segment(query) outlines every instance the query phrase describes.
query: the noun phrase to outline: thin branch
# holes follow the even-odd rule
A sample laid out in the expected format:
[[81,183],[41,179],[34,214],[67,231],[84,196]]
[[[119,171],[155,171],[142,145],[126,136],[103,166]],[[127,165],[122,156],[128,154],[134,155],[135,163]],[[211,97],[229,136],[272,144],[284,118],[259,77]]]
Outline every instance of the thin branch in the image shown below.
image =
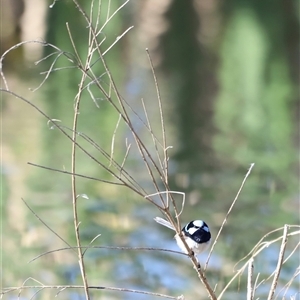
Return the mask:
[[72,249],[74,250],[72,246],[64,239],[57,233],[48,225],[47,226],[46,222],[41,219],[27,203],[22,197],[21,199],[27,207],[38,220],[47,228],[56,236],[67,245]]
[[[197,259],[194,255],[193,253],[189,253],[189,257],[192,262],[193,266],[197,273],[198,277],[204,286],[207,292],[210,299],[213,300],[217,300],[217,298],[214,291],[207,280],[203,271]],[[187,245],[185,240],[182,236],[182,234],[181,233],[180,237],[186,248],[189,249],[188,245]]]
[[118,36],[114,42],[104,51],[102,55],[105,56],[105,54],[109,52],[112,48],[113,46],[119,42],[119,40],[123,38],[134,26],[130,26],[132,27],[127,28],[122,34]]
[[[248,257],[254,257],[258,255],[262,250],[268,247],[272,244],[282,239],[282,236],[278,237],[277,238],[270,241],[263,242],[263,240],[270,236],[272,234],[279,231],[282,231],[284,227],[279,227],[281,228],[278,228],[269,232],[262,237],[256,244],[248,254],[238,261],[235,265],[236,266],[242,261],[246,259]],[[296,235],[300,235],[300,230],[296,230],[296,231],[291,232],[288,234],[288,238],[289,237]],[[300,226],[298,225],[292,225],[288,224],[289,228],[300,228]]]
[[83,66],[83,64],[80,58],[80,56],[77,50],[77,48],[73,39],[71,31],[69,27],[69,23],[67,22],[66,24],[67,30],[72,46],[77,58],[77,60],[80,66]]
[[111,2],[111,0],[108,0],[108,4],[107,13],[106,20],[108,20],[110,12]]
[[[121,177],[121,176],[114,172],[108,167],[96,159],[77,143],[76,142],[77,147],[84,152],[87,156],[93,160],[98,164],[111,175],[120,181],[121,183],[96,179],[92,177],[90,179],[106,182],[110,184],[122,185],[127,187],[131,189],[138,194],[143,197],[147,192],[143,188],[124,168],[124,164],[129,151],[130,144],[126,151],[125,156],[121,165],[111,157],[112,156],[102,148],[93,140],[88,136],[80,132],[76,132],[78,136],[82,137],[86,141],[101,153],[106,160],[116,168],[119,172],[123,174],[125,178],[128,182],[125,182]],[[72,138],[62,129],[66,129],[72,132],[74,131],[70,128],[63,125],[57,125],[56,122],[60,122],[60,120],[52,119],[47,122],[56,124],[49,129],[52,129],[56,127],[65,134],[72,142]],[[75,174],[77,177],[81,175]],[[53,169],[54,171],[57,169]],[[91,177],[86,177],[89,178]]]
[[[145,198],[150,198],[157,195],[162,194],[177,194],[182,195],[183,199],[182,200],[182,207],[180,212],[179,213],[179,217],[183,211],[183,210],[185,203],[185,194],[184,192],[174,191],[161,191],[161,192],[150,194],[145,196]],[[163,202],[164,208],[164,209],[168,209],[169,207],[168,197],[166,202]],[[173,227],[176,228],[176,227],[177,226]]]
[[164,179],[168,184],[168,158],[166,150],[168,147],[167,148],[166,136],[166,132],[164,122],[163,111],[161,98],[160,91],[158,84],[158,83],[155,72],[154,67],[148,48],[147,47],[146,51],[150,65],[155,85],[157,96],[159,110],[160,114],[160,118],[162,134],[163,143],[164,153],[164,175],[165,175]]
[[285,299],[285,295],[286,295],[289,289],[296,278],[299,277],[300,273],[300,266],[298,266],[295,271],[292,277],[288,282],[282,289],[285,288],[285,291],[283,295],[282,299]]
[[272,300],[274,296],[275,291],[277,286],[280,273],[283,262],[285,250],[286,249],[288,230],[288,225],[284,225],[281,247],[280,249],[279,256],[277,264],[276,270],[271,287],[268,297],[268,300]]
[[255,280],[253,287],[253,297],[255,293],[255,292],[258,287],[258,282],[260,274],[261,273],[258,273]]
[[[136,132],[131,122],[124,104],[127,104],[120,95],[114,82],[111,74],[101,53],[100,49],[98,49],[98,53],[100,57],[106,72],[109,78],[110,82],[110,86],[112,87],[115,94],[118,100],[118,102],[121,108],[116,105],[111,98],[110,94],[107,93],[102,86],[98,81],[96,76],[92,77],[86,73],[91,79],[95,81],[95,83],[107,100],[113,107],[122,117],[123,120],[130,130],[136,142],[139,152],[149,174],[155,189],[159,193],[159,186],[157,182],[153,172],[151,168],[151,164],[155,170],[158,174],[160,178],[164,178],[163,174],[152,157],[149,151]],[[163,183],[168,191],[168,186],[163,179]],[[149,159],[150,163],[146,160]],[[83,69],[82,72],[86,72]]]
[[[81,243],[79,227],[80,223],[79,224],[77,205],[77,201],[76,176],[72,175],[71,174],[72,192],[72,197],[74,225],[76,240],[78,248],[78,257],[81,274],[84,286],[85,295],[87,300],[91,299],[90,298],[87,277],[85,269],[85,266],[83,254],[81,247]],[[73,119],[73,124],[72,131],[73,129],[72,140],[71,163],[71,170],[74,175],[76,172],[76,152],[77,128],[79,112],[80,105],[83,88],[87,76],[83,71],[77,94],[75,98],[74,114]],[[85,64],[85,69],[87,69],[90,64],[92,58],[91,51],[92,46],[91,43],[89,45],[87,58]]]
[[110,159],[109,164],[109,168],[112,164],[113,157],[114,155],[114,151],[115,137],[120,123],[121,117],[121,116],[120,114],[114,130],[112,137],[111,146]]
[[[145,124],[146,127],[151,135],[153,143],[157,156],[158,161],[160,165],[161,169],[165,168],[164,167],[159,154],[159,150],[158,148],[157,141],[158,141],[153,132],[150,120],[148,116],[148,113],[146,108],[145,103],[143,99],[141,99],[142,104],[145,115],[147,121],[147,125]],[[160,146],[163,148],[163,145]]]
[[[39,73],[41,75],[48,74],[63,70],[77,69],[79,68],[75,65],[73,66],[68,66],[64,67],[52,68],[51,70],[43,71]],[[31,91],[33,91],[32,88]]]
[[[72,56],[72,54],[66,52],[61,50],[54,46],[49,44],[46,45],[53,47],[58,51],[57,54],[57,55],[51,64],[49,68],[46,72],[42,72],[41,74],[46,74],[44,78],[40,84],[39,85],[39,86],[34,89],[29,89],[33,92],[34,92],[41,88],[46,81],[49,77],[51,73],[55,71],[54,66],[58,60],[61,56],[65,56],[67,59],[73,63],[75,63],[76,60],[71,59],[70,56]],[[41,61],[36,62],[36,64],[37,64],[44,60],[44,59],[39,60]]]
[[251,163],[250,167],[244,178],[240,187],[235,198],[234,199],[223,221],[218,233],[210,250],[209,254],[205,263],[204,269],[205,271],[207,267],[212,253],[216,244],[225,224],[227,221],[228,217],[232,210],[243,188],[243,187],[255,164],[253,163]]
[[[94,80],[96,85],[100,90],[103,94],[107,100],[113,107],[122,117],[125,123],[129,128],[136,142],[137,147],[145,165],[150,176],[155,189],[159,193],[159,186],[157,182],[153,172],[150,165],[152,165],[157,172],[160,178],[164,178],[163,174],[152,157],[149,151],[136,132],[132,124],[124,105],[125,102],[120,95],[115,84],[108,68],[99,48],[98,53],[100,57],[106,72],[109,78],[111,87],[112,87],[115,93],[119,103],[121,107],[121,109],[115,104],[111,98],[110,94],[107,93],[98,81],[96,76],[92,77],[83,69],[82,70],[86,75],[93,80]],[[162,181],[168,191],[168,185],[167,185],[164,180]],[[151,164],[148,162],[147,158],[150,160]],[[91,72],[93,70],[88,70]]]
[[94,96],[92,91],[90,89],[90,85],[94,83],[93,82],[89,82],[91,83],[87,84],[86,88],[89,94],[97,108],[98,108],[100,107],[97,102],[97,100]]
[[[295,251],[296,251],[300,244],[300,242],[299,242],[292,251],[290,251],[289,255],[285,258],[282,264],[283,265],[293,256]],[[264,279],[264,281],[268,281],[270,278],[274,277],[274,276],[276,272],[276,268],[268,277]],[[275,240],[278,241],[282,239],[282,237],[279,237],[279,238]],[[293,236],[290,234],[288,234],[288,236]],[[273,242],[275,241],[274,239]]]
[[108,184],[123,186],[125,185],[122,183],[115,182],[106,180],[93,177],[85,175],[74,173],[63,170],[61,170],[45,166],[44,166],[37,164],[29,162],[27,162],[27,164],[33,166],[44,169],[48,170],[65,174],[72,175],[79,177],[96,181],[102,182]]
[[[155,293],[139,290],[130,289],[124,288],[113,287],[103,286],[88,286],[89,291],[90,290],[105,290],[110,291],[125,292],[132,293],[141,294],[158,297],[169,299],[182,299],[181,296],[175,297],[159,293]],[[36,285],[34,286],[28,286],[10,287],[4,288],[2,292],[0,294],[3,295],[14,291],[30,289],[59,289],[63,290],[68,289],[82,289],[85,287],[81,285],[45,285],[39,286],[41,285]]]
[[[162,133],[163,147],[163,156],[164,158],[163,162],[162,172],[164,176],[163,181],[165,186],[168,187],[168,156],[167,152],[170,147],[167,147],[166,135],[166,131],[165,129],[163,111],[160,90],[156,76],[153,63],[148,49],[147,47],[146,51],[148,58],[154,81],[157,95],[158,104],[160,116],[161,129]],[[180,214],[177,209],[175,200],[174,199],[171,193],[171,201],[174,209],[176,221],[177,221],[178,231],[179,229],[180,231],[181,227],[179,216]],[[167,196],[168,198],[168,193]]]
[[51,45],[43,41],[35,40],[31,40],[33,41],[23,41],[19,43],[16,44],[8,49],[1,55],[0,60],[0,76],[2,77],[6,90],[9,90],[8,84],[5,76],[3,72],[3,64],[4,58],[5,58],[7,54],[16,49],[24,45],[25,44],[31,43],[35,43],[39,44],[43,46],[46,46]]
[[[261,241],[272,233],[276,232],[283,229],[284,227],[280,228],[272,231],[265,235],[253,248],[249,253],[249,254],[245,256],[242,260],[243,260],[247,257],[250,256],[250,257],[245,263],[236,273],[230,280],[223,289],[221,293],[219,294],[218,299],[218,300],[222,299],[222,297],[225,292],[235,279],[242,274],[248,265],[249,261],[257,256],[265,249],[269,247],[273,244],[281,240],[284,237],[280,236],[280,237],[267,242],[263,242]],[[300,234],[300,231],[295,231],[287,235],[288,237]],[[264,278],[261,283],[255,284],[256,288],[257,289],[262,283],[266,281]],[[300,227],[297,225],[288,225],[291,229],[292,227],[296,228]]]
[[[99,234],[91,240],[89,244],[89,246],[97,239],[99,239],[97,238],[101,236],[101,234]],[[84,256],[86,252],[89,248],[88,248],[86,249],[85,249],[84,253],[83,251],[83,256]]]
[[248,266],[248,270],[247,287],[247,300],[253,300],[253,288],[252,284],[253,274],[253,264],[254,260],[252,257],[249,261]]
[[[127,184],[119,175],[112,171],[106,166],[98,160],[86,150],[76,141],[74,141],[70,135],[63,129],[63,126],[58,125],[55,121],[42,111],[41,109],[31,102],[23,97],[11,91],[4,89],[0,88],[0,91],[7,93],[23,101],[31,106],[47,119],[48,121],[58,128],[61,133],[68,138],[71,142],[76,144],[77,147],[91,159],[101,166],[104,169],[115,178],[122,182],[125,186],[133,191],[142,197],[144,197],[144,194],[135,187]],[[75,176],[76,173],[70,172]]]
[[120,172],[119,176],[121,177],[122,175],[125,163],[129,154],[130,148],[131,148],[131,144],[128,144],[127,146],[127,138],[126,140],[126,151],[122,162],[120,168]]
[[[147,194],[143,187],[135,180],[133,176],[130,175],[128,171],[124,169],[124,164],[130,148],[130,144],[127,148],[123,161],[121,165],[113,159],[110,156],[106,151],[99,146],[96,142],[86,135],[81,133],[78,133],[81,137],[89,143],[103,155],[108,161],[112,161],[114,167],[119,171],[119,175],[115,176],[117,179],[123,183],[123,185],[131,189],[136,193],[143,197],[144,197],[144,194]],[[113,173],[109,168],[102,164],[101,163],[101,167],[102,167],[112,175],[116,173]],[[125,182],[122,178],[121,174],[123,174],[128,183]]]
[[[81,249],[86,249],[84,250],[93,249],[100,249],[117,250],[136,251],[154,251],[165,252],[182,255],[186,256],[188,255],[182,252],[162,248],[144,247],[133,247],[113,246],[81,246]],[[78,249],[78,247],[74,247],[70,246],[69,248],[60,248],[53,250],[48,251],[41,254],[35,257],[28,262],[30,263],[46,255],[61,251],[64,251],[72,249]]]
[[53,2],[50,6],[49,4],[49,8],[53,8],[55,4],[58,0],[53,0]]
[[[160,146],[163,151],[163,146],[161,142],[160,142],[158,138],[152,130],[151,126],[149,126],[150,124],[145,104],[143,99],[141,99],[141,100],[145,114],[145,115],[147,122],[147,123],[142,119],[138,112],[134,110],[132,106],[122,97],[121,98],[121,99],[127,106],[134,115],[149,132],[154,140],[155,141],[154,145],[155,147],[155,143]],[[162,164],[160,164],[160,165],[162,169]],[[157,145],[156,148],[158,149]]]
[[107,19],[100,29],[99,33],[100,32],[102,32],[105,27],[114,16],[130,1],[128,0],[126,1],[118,7],[110,17],[109,18],[107,14]]
[[[121,110],[117,106],[112,100],[110,96],[110,92],[109,95],[97,81],[97,85],[108,101],[116,110],[117,112],[121,114],[123,119],[130,129],[135,139],[140,153],[147,169],[152,180],[154,186],[157,192],[159,191],[159,187],[157,182],[151,169],[149,163],[146,158],[145,153],[153,166],[160,176],[162,178],[163,178],[163,174],[151,156],[148,150],[142,142],[140,138],[137,134],[132,125],[130,119],[124,106],[123,102],[113,79],[109,69],[105,61],[99,45],[97,46],[98,53],[106,72],[108,75],[110,81],[110,85],[114,92],[118,100]],[[76,0],[73,0],[76,6],[82,13],[86,20],[95,39],[96,39],[96,34],[91,24],[89,19],[86,14],[78,4]],[[168,185],[163,179],[163,182],[168,191]],[[93,75],[93,80],[97,79],[95,75]],[[86,69],[81,70],[86,74]],[[86,75],[89,76],[89,74]]]
[[[97,31],[97,29],[100,24],[101,9],[101,5],[102,1],[100,0],[98,0],[98,4],[96,18],[95,16],[96,20],[94,23],[95,24],[94,28],[95,26],[95,31]],[[91,4],[90,16],[91,20],[91,24],[93,23],[92,20],[94,10],[93,8],[94,4],[94,0],[93,0]]]

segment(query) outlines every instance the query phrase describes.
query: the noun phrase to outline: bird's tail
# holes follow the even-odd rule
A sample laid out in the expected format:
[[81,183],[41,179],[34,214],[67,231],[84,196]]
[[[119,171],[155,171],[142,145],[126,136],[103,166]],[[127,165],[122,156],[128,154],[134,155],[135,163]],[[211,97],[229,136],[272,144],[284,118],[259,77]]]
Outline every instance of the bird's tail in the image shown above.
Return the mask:
[[175,229],[173,225],[168,221],[159,217],[155,217],[154,220],[158,223],[175,231]]

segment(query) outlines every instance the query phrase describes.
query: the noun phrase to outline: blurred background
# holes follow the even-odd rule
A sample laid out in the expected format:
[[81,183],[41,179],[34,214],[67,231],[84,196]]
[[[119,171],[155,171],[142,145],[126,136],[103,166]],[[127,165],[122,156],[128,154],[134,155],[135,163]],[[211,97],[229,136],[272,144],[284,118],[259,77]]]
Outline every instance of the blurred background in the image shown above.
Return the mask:
[[[203,219],[210,225],[213,237],[215,237],[251,163],[255,166],[223,231],[209,265],[207,275],[212,285],[222,289],[232,276],[235,263],[245,256],[266,233],[287,224],[299,224],[299,2],[295,0],[250,1],[246,0],[197,0],[191,1],[169,0],[132,0],[119,11],[101,33],[103,37],[102,50],[107,49],[129,26],[135,26],[108,52],[105,57],[121,94],[139,114],[143,115],[141,97],[145,102],[155,129],[159,131],[159,117],[155,87],[145,49],[148,48],[154,64],[163,102],[168,144],[174,146],[170,151],[170,189],[186,192],[186,204],[181,221],[186,223],[193,219]],[[75,245],[71,196],[71,176],[30,166],[27,161],[62,170],[70,170],[71,156],[71,143],[56,130],[51,130],[44,118],[28,104],[6,94],[1,94],[1,141],[2,153],[1,166],[2,270],[2,286],[21,286],[26,279],[31,278],[26,284],[35,285],[37,280],[46,285],[69,284],[82,284],[76,256],[72,251],[59,251],[28,263],[34,257],[44,252],[66,246],[31,213],[21,200],[22,197],[46,224],[71,244]],[[41,88],[33,92],[42,82],[55,56],[36,64],[44,57],[54,52],[53,48],[43,47],[37,43],[24,44],[6,55],[5,51],[21,41],[32,40],[46,41],[67,52],[74,53],[66,25],[68,23],[77,50],[84,61],[87,52],[88,30],[86,23],[72,1],[59,0],[53,3],[45,0],[1,0],[1,55],[5,54],[3,69],[9,89],[27,99],[65,126],[72,127],[73,106],[81,76],[63,57],[56,59],[55,68],[63,68],[51,74]],[[159,247],[177,250],[172,232],[157,225],[152,219],[160,213],[144,199],[123,188],[78,178],[78,194],[87,194],[79,202],[82,239],[85,246],[97,235],[102,234],[92,245],[148,247]],[[184,294],[189,299],[207,299],[187,259],[166,253],[107,250],[88,250],[85,256],[90,284],[132,288],[174,295]],[[109,151],[118,116],[99,93],[91,87],[92,91],[84,93],[80,109],[79,130]],[[277,264],[279,243],[269,248],[255,261],[254,272],[270,275]],[[110,179],[109,175],[83,153],[78,153],[77,161],[78,173],[99,178]],[[126,169],[138,175],[139,183],[152,193],[151,181],[140,158],[129,156]],[[278,290],[280,298],[285,291],[285,286],[299,266],[299,255],[293,255],[283,270]],[[126,150],[126,139],[132,139],[126,127],[121,125],[116,136],[115,157],[121,160]],[[96,291],[93,299],[152,299],[147,296],[132,294]],[[101,18],[102,22],[124,2],[103,0],[101,4]],[[223,299],[245,299],[245,285],[242,277],[242,285],[234,284]],[[83,293],[78,290],[64,290],[57,299],[83,299]],[[53,299],[57,291],[45,290],[36,295],[33,299]],[[299,276],[285,295],[299,297]],[[265,284],[258,289],[257,296],[265,298],[269,285]],[[151,142],[140,123],[135,123],[140,135]],[[289,240],[287,255],[295,248],[298,240]],[[80,4],[89,14],[91,2],[81,0]],[[23,299],[30,299],[37,290],[22,292]],[[105,82],[104,68],[99,63],[98,73]],[[99,153],[89,145],[84,145],[98,158]],[[16,299],[18,293],[5,295],[4,299]],[[200,261],[205,262],[206,253],[200,256]],[[1,85],[6,88],[2,78]]]

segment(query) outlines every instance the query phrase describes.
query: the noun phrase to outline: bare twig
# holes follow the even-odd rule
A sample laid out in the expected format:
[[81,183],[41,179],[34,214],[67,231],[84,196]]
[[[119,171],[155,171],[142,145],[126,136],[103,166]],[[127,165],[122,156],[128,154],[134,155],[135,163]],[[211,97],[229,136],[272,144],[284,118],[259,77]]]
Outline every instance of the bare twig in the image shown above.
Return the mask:
[[116,43],[120,41],[119,40],[123,38],[134,26],[130,26],[132,27],[127,28],[122,34],[118,36],[114,42],[103,52],[103,56],[110,51],[115,44],[118,44]]
[[[183,253],[183,252],[160,248],[146,247],[131,247],[113,246],[81,246],[81,249],[86,249],[84,250],[91,249],[102,249],[117,250],[136,251],[152,251],[165,252],[182,255],[187,256],[187,254]],[[46,255],[57,252],[62,251],[64,251],[72,249],[77,249],[78,247],[74,246],[76,247],[69,246],[71,247],[61,248],[57,249],[48,251],[41,254],[40,254],[29,261],[29,263],[34,261]]]
[[[154,134],[148,114],[145,104],[144,100],[142,98],[141,101],[145,115],[147,122],[147,128],[149,132],[150,133],[152,138],[153,144],[154,145],[157,156],[158,161],[160,165],[160,168],[163,169],[164,167],[160,157],[160,155],[158,147],[158,140]],[[160,146],[163,148],[163,145]]]
[[115,139],[116,133],[120,123],[121,117],[121,115],[119,115],[118,121],[117,121],[114,132],[113,132],[111,144],[111,150],[110,157],[109,168],[112,164],[113,157],[114,155],[114,151]]
[[[217,300],[214,290],[210,285],[205,276],[204,272],[203,272],[201,267],[200,264],[197,259],[194,255],[193,253],[189,253],[190,260],[192,261],[193,266],[197,273],[198,277],[204,286],[207,292],[210,299],[213,300]],[[183,239],[182,235],[180,236],[182,241],[185,245],[186,248],[189,249],[184,238]]]
[[[268,242],[264,242],[262,241],[272,233],[277,232],[283,229],[284,227],[280,228],[272,231],[265,235],[253,248],[248,255],[243,258],[242,260],[243,260],[248,257],[250,257],[249,258],[240,269],[238,269],[236,273],[234,275],[229,281],[218,296],[218,300],[222,299],[223,296],[225,292],[235,279],[243,273],[247,267],[249,263],[249,261],[257,256],[265,249],[269,247],[273,244],[282,240],[284,238],[281,236]],[[300,235],[300,231],[296,229],[296,231],[288,233],[286,237],[291,237],[295,235]],[[260,285],[266,281],[265,277],[260,283],[255,282],[255,289],[257,289]],[[297,225],[287,225],[291,228],[299,228],[299,226]]]
[[[122,117],[124,121],[130,129],[136,142],[138,148],[142,158],[148,171],[153,183],[155,189],[159,193],[159,187],[150,165],[150,162],[161,178],[164,178],[163,173],[157,165],[153,159],[147,148],[141,140],[134,128],[129,117],[121,97],[116,86],[109,69],[104,59],[103,54],[98,44],[96,45],[98,53],[109,79],[110,85],[116,96],[120,107],[117,106],[111,98],[110,94],[105,91],[101,85],[97,80],[97,77],[93,74],[92,70],[89,70],[92,75],[87,74],[85,69],[81,70],[88,76],[92,76],[92,80],[95,80],[97,86],[101,91],[109,102]],[[94,30],[87,15],[78,4],[76,0],[72,0],[85,18],[88,24],[90,29],[90,33],[92,34],[94,39],[96,39],[97,35]],[[168,187],[164,179],[163,182],[168,191]]]
[[288,282],[283,288],[284,290],[285,288],[285,291],[283,295],[283,298],[281,299],[285,299],[285,295],[286,295],[289,289],[296,278],[299,277],[300,273],[300,266],[298,266],[295,271],[292,277]]
[[[10,287],[4,288],[0,295],[3,295],[9,293],[9,292],[18,291],[29,289],[58,289],[62,290],[69,289],[82,289],[85,287],[81,285],[31,285],[33,286],[28,286]],[[113,287],[103,286],[89,286],[88,289],[91,290],[104,290],[122,292],[141,294],[169,299],[182,299],[181,296],[175,297],[159,293],[155,293],[139,290],[130,289],[124,288]]]
[[77,50],[77,48],[73,39],[71,31],[69,27],[69,23],[67,21],[66,25],[68,34],[73,48],[77,59],[77,63],[78,62],[80,66],[83,66],[83,64],[81,60],[80,56]]
[[110,21],[122,8],[126,6],[126,4],[130,1],[128,0],[127,0],[119,6],[112,14],[113,15],[109,16],[109,10],[108,8],[107,14],[107,18],[106,20],[100,29],[99,32],[102,32],[105,27]]
[[[13,46],[4,52],[0,58],[0,76],[2,77],[6,91],[10,91],[6,78],[3,72],[3,62],[7,54],[12,51],[24,45],[25,44],[29,44],[34,43],[39,44],[42,46],[48,46],[58,51],[47,56],[41,60],[39,61],[42,61],[53,55],[57,55],[57,56],[47,72],[46,71],[46,76],[42,82],[37,88],[32,91],[34,91],[40,88],[46,80],[51,72],[55,63],[61,55],[65,56],[68,59],[74,63],[76,62],[71,59],[72,54],[63,51],[57,47],[49,43],[43,41],[37,40],[33,40],[29,41],[23,41]],[[35,63],[38,64],[38,63],[39,62]]]
[[253,264],[254,260],[255,259],[251,258],[248,263],[248,275],[247,282],[248,280],[247,285],[247,300],[253,300],[253,288],[252,284],[253,272]]
[[[279,227],[281,228],[278,228],[269,232],[263,236],[251,250],[247,255],[238,261],[235,265],[236,266],[242,261],[246,259],[247,257],[252,258],[250,257],[255,257],[262,251],[266,248],[270,246],[270,245],[279,241],[282,239],[282,236],[276,238],[269,241],[264,242],[264,240],[270,236],[272,234],[283,230],[284,227]],[[296,235],[300,235],[300,230],[296,230],[289,233],[288,232],[288,237],[291,237]],[[299,225],[288,225],[291,230],[291,228],[295,228],[299,229],[300,227]]]
[[46,222],[41,219],[35,212],[27,203],[22,197],[21,199],[27,207],[38,220],[47,228],[56,236],[67,245],[72,249],[74,250],[74,248],[64,239],[57,233],[48,225],[47,226]]
[[124,184],[122,183],[117,182],[113,181],[110,181],[102,179],[89,176],[75,173],[70,172],[63,170],[61,170],[45,166],[44,166],[37,164],[29,162],[27,164],[32,166],[48,170],[61,173],[63,174],[72,175],[83,178],[87,179],[101,182],[114,185],[124,186]]
[[150,54],[148,49],[146,49],[146,51],[150,65],[152,71],[152,75],[154,80],[157,96],[158,103],[160,115],[161,128],[162,134],[163,143],[164,151],[164,170],[163,168],[164,174],[164,179],[167,184],[168,184],[168,161],[167,150],[166,133],[165,129],[163,113],[162,104],[161,98],[160,91],[154,68]]
[[274,296],[275,291],[277,286],[280,273],[283,262],[285,250],[287,242],[288,230],[288,225],[284,225],[284,228],[283,233],[281,246],[278,259],[276,270],[271,287],[268,297],[268,300],[272,300]]
[[215,246],[222,231],[224,226],[227,221],[228,217],[234,206],[239,196],[246,181],[251,172],[253,167],[254,167],[254,163],[252,163],[248,171],[245,176],[239,189],[236,196],[233,201],[225,217],[219,230],[212,246],[210,250],[209,254],[205,263],[204,269],[205,271],[207,267],[212,253]]
[[[30,101],[19,95],[11,91],[4,89],[0,88],[0,91],[7,93],[23,101],[31,106],[36,110],[58,129],[61,133],[71,141],[84,153],[91,159],[99,165],[111,175],[122,183],[128,188],[130,189],[142,197],[144,197],[147,193],[140,190],[134,185],[131,185],[124,181],[122,177],[118,174],[109,169],[106,165],[102,163],[98,160],[76,141],[74,141],[72,137],[64,130],[63,126],[58,125],[55,121],[46,114],[38,107]],[[85,139],[89,140],[93,145],[93,146],[96,146],[95,142],[94,145],[92,141],[91,139],[90,139],[86,136],[82,134],[80,135],[86,138]],[[156,206],[160,209],[160,205],[159,207],[156,203],[152,203]],[[71,172],[69,172],[75,176],[76,176],[76,173]],[[107,157],[110,155],[106,153]],[[124,172],[124,170],[122,170],[122,175]],[[132,180],[133,178],[129,175]],[[148,200],[151,202],[150,198]],[[98,149],[100,149],[99,146]]]
[[[77,245],[79,265],[84,286],[85,295],[87,300],[90,299],[87,276],[86,274],[83,253],[81,247],[81,243],[79,227],[80,223],[78,217],[77,205],[77,201],[78,197],[77,198],[76,181],[76,176],[71,175],[72,189],[72,197],[74,224],[75,233]],[[82,77],[79,85],[78,92],[75,98],[74,115],[73,120],[73,124],[72,131],[73,129],[72,141],[71,166],[71,170],[74,175],[76,172],[76,150],[77,128],[79,112],[80,105],[82,92],[85,81],[87,77],[86,73],[82,73]],[[94,40],[90,35],[89,42],[88,53],[84,69],[87,69],[90,64],[92,58],[91,51]],[[75,53],[77,53],[76,46],[72,43]],[[70,38],[72,42],[72,37],[69,31]]]
[[255,292],[257,288],[259,278],[260,274],[261,273],[258,273],[255,279],[255,283],[254,281],[252,292],[253,290],[253,298],[255,293]]
[[[90,245],[97,239],[99,239],[97,238],[101,236],[101,234],[99,234],[91,240],[89,244]],[[86,248],[84,252],[83,251],[83,255],[85,255],[86,251],[90,248]]]
[[[120,168],[120,175],[119,175],[121,178],[123,171],[124,167],[127,157],[128,157],[131,146],[131,144],[127,144],[127,138],[126,141],[126,151],[122,162]],[[134,182],[136,182],[135,179]]]
[[[115,177],[113,174],[117,175],[118,180],[122,182],[123,185],[131,189],[136,193],[143,197],[143,195],[147,193],[144,189],[133,176],[129,174],[129,173],[125,168],[124,170],[124,165],[131,145],[127,145],[126,152],[123,159],[122,163],[120,164],[111,157],[109,153],[108,153],[96,143],[96,142],[86,135],[82,133],[78,133],[80,136],[96,149],[99,151],[108,162],[113,164],[113,166],[120,172],[118,173],[114,173],[109,167],[105,165],[100,163],[101,167],[107,171],[112,175]],[[122,176],[123,174],[123,177],[127,180],[123,180]]]
[[[150,198],[157,195],[162,194],[167,194],[165,195],[172,194],[177,194],[182,195],[182,202],[181,209],[178,215],[180,216],[184,208],[185,202],[185,193],[183,192],[176,191],[172,191],[168,190],[170,191],[163,191],[156,193],[150,194],[145,196],[145,198]],[[168,198],[167,196],[167,201],[165,202],[164,200],[163,205],[165,209],[169,209],[169,205]],[[178,227],[179,226],[174,226],[174,228]]]
[[[157,96],[158,104],[160,115],[161,128],[163,144],[163,164],[162,172],[164,176],[163,180],[166,187],[168,188],[168,156],[167,152],[170,147],[167,147],[166,134],[164,122],[162,103],[161,98],[160,91],[159,87],[151,57],[148,49],[146,49],[146,51],[151,69],[155,85]],[[178,212],[175,201],[171,193],[171,200],[174,210],[177,223],[178,231],[181,229],[181,225]],[[167,194],[167,198],[168,196],[170,194]],[[157,153],[158,155],[159,157],[159,153]]]

